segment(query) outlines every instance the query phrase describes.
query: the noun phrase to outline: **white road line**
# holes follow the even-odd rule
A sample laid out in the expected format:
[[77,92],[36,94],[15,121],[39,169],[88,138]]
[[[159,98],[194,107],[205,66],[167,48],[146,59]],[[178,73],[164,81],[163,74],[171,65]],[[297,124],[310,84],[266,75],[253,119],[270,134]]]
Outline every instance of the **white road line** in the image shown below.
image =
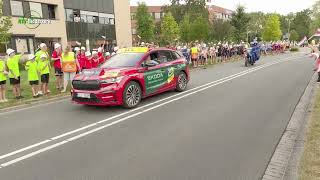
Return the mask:
[[[80,138],[91,134],[111,126],[115,125],[132,118],[153,110],[160,107],[170,103],[192,95],[210,88],[221,84],[232,80],[245,75],[268,67],[277,64],[291,60],[292,59],[288,59],[284,60],[267,64],[254,68],[248,70],[243,73],[237,73],[237,75],[232,75],[232,77],[228,78],[224,78],[220,80],[212,82],[208,85],[202,88],[192,88],[195,89],[199,89],[193,92],[187,91],[191,92],[176,98],[170,100],[139,112],[125,117],[113,122],[91,130],[75,136],[68,139],[49,146],[38,150],[10,161],[4,163],[0,165],[0,167],[5,167],[16,163],[34,156],[43,152],[48,151],[55,148],[72,141],[74,141]],[[2,156],[9,157],[10,155],[17,154],[13,152]],[[16,152],[22,152],[22,148],[21,150],[15,151]],[[56,136],[59,137],[60,138],[54,138],[57,139],[61,138],[63,136]],[[150,104],[149,105],[142,106],[145,107],[150,106]],[[150,103],[154,105],[156,103]],[[135,110],[131,110],[132,113]],[[106,122],[106,119],[102,121]],[[35,147],[35,144],[31,146]],[[143,109],[141,108],[143,107],[139,108],[137,109]],[[174,96],[170,96],[170,97],[174,97],[175,95]],[[53,140],[49,140],[47,141],[51,141]],[[119,115],[116,116],[119,117]],[[169,98],[164,98],[167,99]],[[94,125],[90,126],[91,127]]]
[[253,70],[262,68],[262,67],[274,65],[276,63],[284,62],[289,59],[288,57],[288,59],[271,63],[266,64],[253,68],[234,74],[212,82],[208,83],[205,84],[191,89],[178,94],[173,95],[168,97],[143,106],[111,117],[101,121],[87,125],[87,126],[79,128],[51,138],[42,142],[32,145],[22,149],[17,150],[13,152],[0,156],[0,160],[11,156],[20,153],[31,149],[52,141],[57,140],[70,135],[84,130],[97,125],[97,124],[101,124],[115,119],[120,117],[142,109],[153,105],[181,95],[209,85],[215,83],[228,79],[241,74],[249,72]]

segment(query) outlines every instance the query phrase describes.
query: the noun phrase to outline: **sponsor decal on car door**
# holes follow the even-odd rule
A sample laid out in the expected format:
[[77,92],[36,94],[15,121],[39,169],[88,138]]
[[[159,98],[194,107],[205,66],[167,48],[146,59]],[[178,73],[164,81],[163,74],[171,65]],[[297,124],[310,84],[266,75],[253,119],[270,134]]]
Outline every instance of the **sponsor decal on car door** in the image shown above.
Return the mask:
[[163,67],[162,68],[158,68],[153,70],[146,71],[144,74],[145,85],[146,89],[146,95],[154,93],[161,89],[163,87],[167,85],[168,79],[168,73],[167,68]]

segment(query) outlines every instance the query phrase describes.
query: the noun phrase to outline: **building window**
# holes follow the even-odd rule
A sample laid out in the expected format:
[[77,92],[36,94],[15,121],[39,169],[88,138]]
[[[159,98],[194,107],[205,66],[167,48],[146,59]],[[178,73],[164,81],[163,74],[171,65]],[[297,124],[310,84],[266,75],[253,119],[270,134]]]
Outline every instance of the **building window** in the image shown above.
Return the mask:
[[56,6],[54,5],[48,5],[48,15],[49,19],[56,19],[55,12],[55,10]]
[[23,10],[22,2],[20,1],[15,1],[11,0],[10,2],[11,10],[11,15],[14,16],[22,16],[24,15]]
[[39,3],[29,2],[30,9],[31,15],[31,17],[41,18],[43,17],[42,12],[42,8],[41,3]]
[[132,34],[135,35],[136,35],[136,29],[134,27],[132,30]]
[[86,24],[87,20],[87,16],[85,14],[81,14],[81,22],[85,22]]
[[73,15],[74,19],[73,17],[74,21],[75,22],[80,22],[81,20],[80,14],[80,10],[73,10]]
[[97,16],[92,16],[93,18],[93,23],[99,23],[99,17]]
[[73,14],[73,10],[71,9],[66,9],[66,21],[72,22],[74,17]]
[[154,15],[155,19],[161,19],[161,14],[159,13],[155,13],[155,17]]
[[114,25],[115,23],[115,19],[114,18],[110,18],[109,21],[111,25]]
[[131,20],[134,20],[135,18],[135,13],[131,13]]

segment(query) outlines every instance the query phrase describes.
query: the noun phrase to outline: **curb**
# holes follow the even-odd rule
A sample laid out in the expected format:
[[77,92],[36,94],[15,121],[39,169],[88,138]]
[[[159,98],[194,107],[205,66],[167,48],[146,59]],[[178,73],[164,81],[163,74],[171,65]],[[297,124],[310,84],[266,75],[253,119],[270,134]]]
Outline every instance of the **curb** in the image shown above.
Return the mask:
[[316,81],[316,72],[312,77],[312,78],[305,90],[298,103],[286,128],[286,129],[281,138],[270,161],[262,178],[262,180],[282,180],[284,179],[291,160],[292,155],[298,138],[301,133],[300,131],[307,122],[308,110],[312,101],[312,97],[314,96]]
[[0,109],[0,113],[4,113],[12,111],[14,111],[18,110],[32,107],[40,105],[44,105],[56,102],[62,100],[66,99],[67,98],[71,96],[69,95],[56,95],[58,96],[54,96],[47,98],[49,99],[43,99],[38,101],[30,102],[24,102],[23,104],[15,106],[13,106],[6,108]]

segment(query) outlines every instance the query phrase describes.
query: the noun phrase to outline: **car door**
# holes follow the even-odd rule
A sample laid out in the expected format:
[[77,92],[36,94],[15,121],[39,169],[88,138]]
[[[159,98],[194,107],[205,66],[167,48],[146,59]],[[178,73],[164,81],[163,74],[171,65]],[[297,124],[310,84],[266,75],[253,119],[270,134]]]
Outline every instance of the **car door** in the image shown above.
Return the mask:
[[165,91],[167,88],[167,78],[168,80],[167,70],[165,66],[166,61],[168,60],[164,57],[160,55],[162,54],[158,52],[160,51],[153,51],[155,52],[151,52],[147,58],[148,59],[150,56],[151,61],[157,62],[158,64],[151,67],[147,67],[146,64],[146,60],[142,63],[142,67],[143,65],[145,69],[144,71],[144,75],[145,91],[146,96],[159,93]]

